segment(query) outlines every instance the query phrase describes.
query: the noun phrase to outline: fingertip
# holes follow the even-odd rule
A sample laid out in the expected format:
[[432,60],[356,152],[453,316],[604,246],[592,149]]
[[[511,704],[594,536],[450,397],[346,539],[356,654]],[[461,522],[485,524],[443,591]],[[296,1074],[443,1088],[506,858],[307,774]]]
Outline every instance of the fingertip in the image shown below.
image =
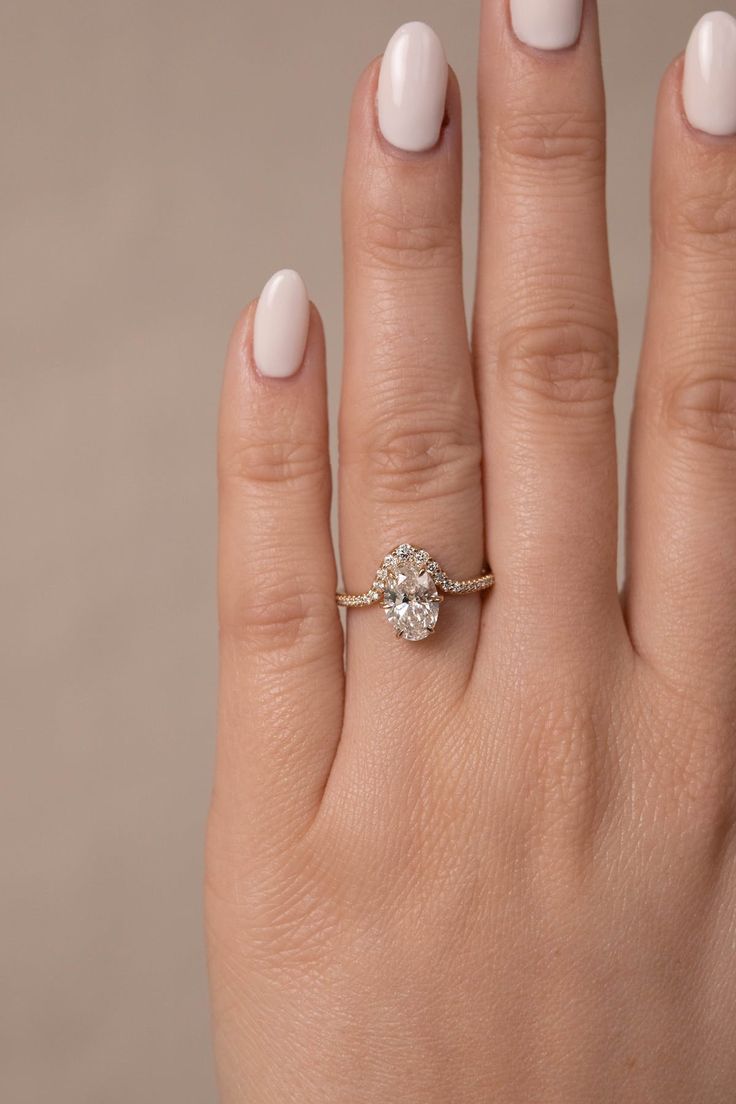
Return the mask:
[[546,0],[510,0],[509,10],[512,28],[518,40],[529,47],[546,52],[574,48],[580,37],[584,0],[557,0],[553,4]]
[[481,93],[486,81],[493,81],[494,70],[498,65],[505,69],[514,65],[539,68],[543,72],[553,65],[563,66],[580,63],[591,57],[598,61],[600,53],[600,34],[597,2],[592,0],[510,0],[506,4],[495,0],[484,0],[481,11],[479,73]]
[[684,49],[673,59],[662,76],[657,99],[657,131],[669,130],[683,142],[689,142],[694,150],[711,151],[732,148],[736,132],[736,19],[724,12],[710,12],[701,17],[695,26]]
[[308,300],[306,308],[306,337],[297,370],[289,375],[267,375],[260,370],[256,360],[254,346],[255,326],[260,299],[252,299],[241,311],[234,323],[229,337],[221,390],[217,430],[218,438],[218,469],[227,473],[232,468],[231,457],[241,455],[244,443],[256,437],[265,437],[290,418],[307,418],[319,426],[326,417],[326,393],[325,334],[321,316],[315,304]]
[[410,135],[401,140],[384,118],[384,129],[381,120],[385,112],[381,111],[379,85],[384,58],[378,56],[373,58],[361,73],[354,88],[351,104],[349,126],[349,161],[359,148],[368,160],[379,160],[389,165],[404,162],[423,162],[442,152],[460,132],[462,108],[460,86],[456,73],[447,62],[442,97],[442,110],[436,107],[436,131],[430,141],[426,136]]
[[260,375],[272,379],[286,379],[295,375],[299,370],[304,359],[310,322],[310,303],[305,281],[295,269],[281,269],[274,273],[266,283],[259,297],[253,320],[252,337],[252,355],[255,366]]
[[391,147],[403,152],[425,154],[434,148],[439,141],[446,108],[448,73],[447,59],[441,39],[433,28],[424,22],[415,21],[403,24],[392,35],[385,49],[379,72],[377,94],[377,113],[380,132]]
[[732,138],[736,133],[736,19],[725,11],[711,11],[700,17],[691,34],[685,50],[682,83],[683,104],[688,121],[697,131],[716,137]]
[[[709,133],[695,126],[688,115],[685,99],[687,58],[684,52],[672,61],[663,74],[658,91],[655,121],[652,166],[652,220],[656,239],[662,238],[670,243],[682,232],[689,232],[688,223],[700,224],[703,229],[710,221],[715,230],[717,221],[726,217],[730,183],[736,162],[736,136]],[[699,208],[703,209],[702,219],[698,212]]]

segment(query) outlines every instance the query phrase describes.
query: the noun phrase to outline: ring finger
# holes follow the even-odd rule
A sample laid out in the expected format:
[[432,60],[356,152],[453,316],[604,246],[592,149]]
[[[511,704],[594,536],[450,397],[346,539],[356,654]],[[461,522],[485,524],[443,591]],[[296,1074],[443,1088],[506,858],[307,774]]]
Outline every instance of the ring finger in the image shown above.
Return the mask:
[[[479,424],[473,385],[462,290],[460,101],[456,83],[448,71],[443,49],[433,30],[416,22],[399,29],[390,41],[381,64],[373,63],[362,77],[354,98],[344,184],[345,306],[345,368],[340,424],[340,511],[342,563],[347,590],[366,591],[384,554],[403,541],[428,549],[450,575],[477,575],[484,559]],[[349,652],[352,664],[373,682],[379,670],[384,692],[396,666],[396,648],[402,648],[401,679],[407,675],[406,663],[441,664],[445,680],[453,669],[465,680],[475,647],[480,599],[472,596],[446,602],[441,613],[442,648],[429,640],[415,647],[394,639],[379,610],[349,613]]]

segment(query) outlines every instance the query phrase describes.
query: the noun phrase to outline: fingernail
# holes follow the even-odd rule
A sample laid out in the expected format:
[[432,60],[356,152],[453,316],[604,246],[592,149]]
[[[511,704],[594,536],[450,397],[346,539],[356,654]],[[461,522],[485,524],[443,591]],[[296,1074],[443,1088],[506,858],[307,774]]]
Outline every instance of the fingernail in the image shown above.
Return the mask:
[[377,102],[379,125],[384,138],[396,148],[407,151],[419,152],[431,149],[438,141],[444,116],[448,75],[448,67],[443,47],[436,33],[426,23],[410,22],[400,27],[389,41],[382,60],[379,77]]
[[683,101],[686,114],[693,127],[713,135],[732,135],[736,133],[736,20],[726,12],[716,11],[704,15],[695,26],[686,49],[683,80]]
[[513,29],[517,37],[528,46],[544,50],[557,50],[567,48],[575,44],[579,38],[582,16],[583,0],[511,0],[511,17]]
[[304,357],[309,327],[309,298],[304,282],[295,270],[285,269],[275,273],[266,284],[260,296],[255,313],[253,332],[253,355],[257,368],[262,375],[275,378],[284,378],[293,375],[299,368]]

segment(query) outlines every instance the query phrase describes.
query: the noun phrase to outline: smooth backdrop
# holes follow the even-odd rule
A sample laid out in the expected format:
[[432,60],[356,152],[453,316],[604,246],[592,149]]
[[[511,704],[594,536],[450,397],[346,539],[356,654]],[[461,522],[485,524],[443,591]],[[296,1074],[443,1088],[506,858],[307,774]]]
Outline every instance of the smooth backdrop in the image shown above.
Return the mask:
[[[472,289],[477,194],[474,87],[478,16],[477,0],[4,0],[0,14],[0,337],[1,649],[0,658],[0,1100],[5,1104],[213,1104],[201,915],[202,841],[213,749],[215,709],[215,422],[222,357],[231,321],[275,268],[300,268],[327,324],[333,409],[340,380],[341,310],[339,190],[348,106],[354,78],[401,21],[422,18],[436,26],[466,97],[466,284]],[[704,9],[694,0],[601,0],[610,126],[610,215],[615,281],[622,332],[622,370],[618,401],[623,446],[644,309],[648,266],[648,169],[655,91],[662,71]]]

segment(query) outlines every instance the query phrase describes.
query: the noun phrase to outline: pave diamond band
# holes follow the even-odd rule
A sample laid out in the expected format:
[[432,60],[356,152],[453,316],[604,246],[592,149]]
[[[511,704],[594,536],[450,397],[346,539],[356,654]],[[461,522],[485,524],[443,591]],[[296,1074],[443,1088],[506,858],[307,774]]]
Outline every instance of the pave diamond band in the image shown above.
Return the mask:
[[339,606],[350,608],[368,606],[381,602],[387,619],[398,637],[414,641],[424,639],[435,631],[441,601],[444,594],[462,595],[487,590],[494,585],[494,577],[490,571],[470,580],[452,580],[426,550],[417,548],[409,544],[401,544],[385,557],[369,590],[361,594],[337,593],[336,599]]

